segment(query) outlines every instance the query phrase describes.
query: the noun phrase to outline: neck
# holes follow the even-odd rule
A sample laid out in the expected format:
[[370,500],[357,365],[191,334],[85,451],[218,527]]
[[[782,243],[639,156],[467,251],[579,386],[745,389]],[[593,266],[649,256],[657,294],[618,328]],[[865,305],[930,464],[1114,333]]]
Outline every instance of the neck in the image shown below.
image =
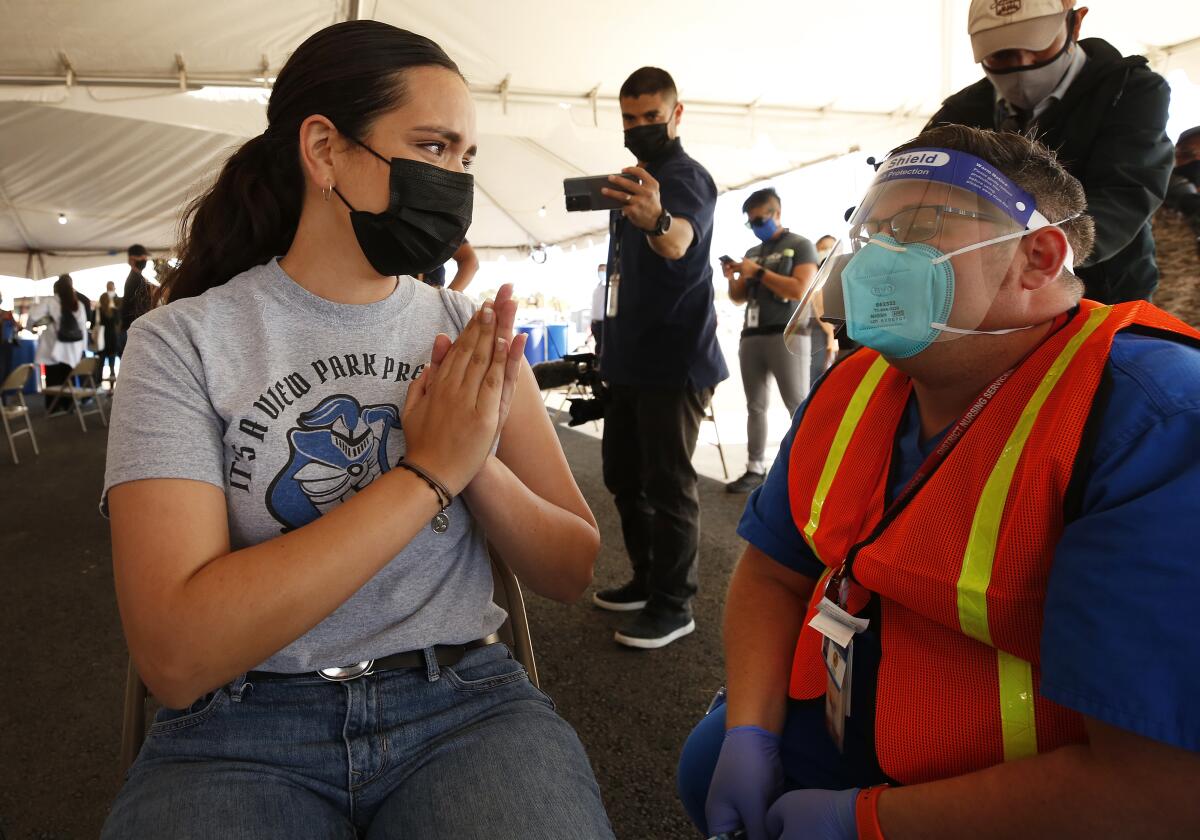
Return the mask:
[[[319,194],[314,203],[310,196],[289,251],[280,260],[280,266],[296,283],[315,295],[335,303],[352,304],[371,304],[387,298],[396,288],[397,280],[391,277],[383,278],[373,269],[362,254],[347,218],[339,225],[333,215],[333,204],[322,201]],[[318,211],[308,212],[315,203]],[[346,235],[338,236],[339,231],[348,234],[348,242]],[[349,212],[337,205],[343,214]]]
[[786,232],[786,228],[782,227],[779,227],[774,234],[770,237],[770,241],[773,241],[781,237]]
[[937,342],[915,357],[892,362],[893,366],[911,376],[921,419],[921,441],[927,441],[961,418],[981,393],[1003,373],[1015,367],[1043,342],[1052,329],[1052,322],[1046,322],[1030,329],[1004,335],[970,335],[944,342]]

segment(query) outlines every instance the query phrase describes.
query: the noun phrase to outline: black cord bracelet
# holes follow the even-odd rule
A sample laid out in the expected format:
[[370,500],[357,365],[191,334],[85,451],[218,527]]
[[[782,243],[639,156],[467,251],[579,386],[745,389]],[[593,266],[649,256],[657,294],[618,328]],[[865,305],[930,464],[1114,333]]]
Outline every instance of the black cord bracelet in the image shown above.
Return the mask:
[[438,512],[431,521],[431,527],[437,533],[443,533],[448,529],[450,522],[449,517],[445,512],[452,502],[454,498],[441,483],[421,467],[406,461],[402,457],[397,466],[418,476],[432,489],[437,497],[440,508]]

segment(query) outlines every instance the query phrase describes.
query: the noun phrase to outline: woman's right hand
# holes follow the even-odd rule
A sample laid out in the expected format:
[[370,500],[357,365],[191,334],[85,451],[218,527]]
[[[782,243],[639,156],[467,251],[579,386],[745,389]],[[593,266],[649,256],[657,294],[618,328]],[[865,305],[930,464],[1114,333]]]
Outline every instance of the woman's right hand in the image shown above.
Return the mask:
[[433,360],[421,377],[410,387],[403,417],[403,425],[407,443],[406,459],[428,471],[443,483],[452,495],[457,495],[479,471],[491,450],[499,428],[502,400],[514,387],[521,354],[520,342],[513,342],[501,334],[506,323],[511,329],[516,303],[505,298],[497,305],[488,300],[472,317],[462,332],[443,354],[448,338],[440,335],[435,342]]

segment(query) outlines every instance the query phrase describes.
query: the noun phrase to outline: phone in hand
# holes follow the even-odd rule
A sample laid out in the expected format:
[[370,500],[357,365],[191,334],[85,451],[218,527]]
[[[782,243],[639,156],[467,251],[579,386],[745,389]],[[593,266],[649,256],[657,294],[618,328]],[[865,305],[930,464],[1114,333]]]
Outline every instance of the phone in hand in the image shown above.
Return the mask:
[[[617,209],[626,205],[623,201],[606,196],[601,192],[602,188],[618,189],[618,186],[609,181],[609,175],[586,176],[563,179],[566,210],[570,212],[579,212]],[[640,183],[640,180],[631,174],[619,173],[619,177],[625,178],[635,183]]]
[[723,264],[729,264],[735,262],[730,256],[726,255],[722,255],[717,259]]

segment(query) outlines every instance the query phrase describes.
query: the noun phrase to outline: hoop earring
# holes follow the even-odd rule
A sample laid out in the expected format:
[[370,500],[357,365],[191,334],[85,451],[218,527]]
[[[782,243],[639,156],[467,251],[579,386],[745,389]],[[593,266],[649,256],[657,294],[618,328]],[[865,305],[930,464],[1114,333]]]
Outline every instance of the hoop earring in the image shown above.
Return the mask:
[[332,182],[327,183],[327,187],[322,190],[324,201],[328,202],[332,193],[333,187]]

